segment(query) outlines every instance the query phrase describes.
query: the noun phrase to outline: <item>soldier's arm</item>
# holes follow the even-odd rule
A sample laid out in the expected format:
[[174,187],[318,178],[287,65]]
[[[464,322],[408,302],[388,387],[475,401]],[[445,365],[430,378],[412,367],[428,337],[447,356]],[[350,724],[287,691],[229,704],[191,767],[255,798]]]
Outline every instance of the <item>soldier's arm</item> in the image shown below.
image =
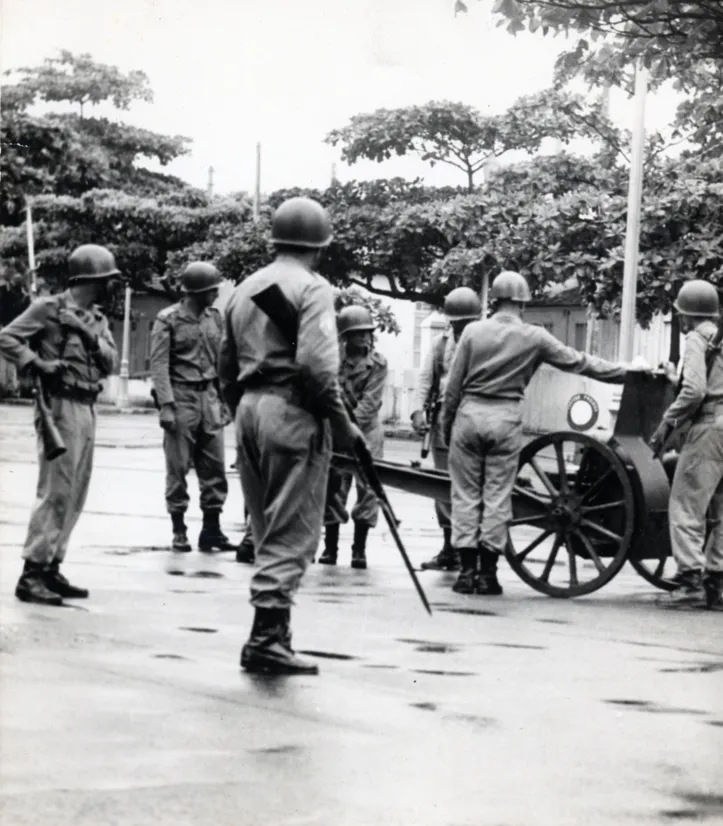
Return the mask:
[[414,411],[421,411],[426,405],[432,388],[434,368],[436,343],[435,339],[425,359],[425,361],[419,374],[415,398],[415,402]]
[[359,427],[363,430],[371,426],[378,415],[383,403],[383,397],[388,375],[388,367],[385,359],[379,356],[371,372],[367,383],[355,409],[355,415]]
[[115,370],[118,364],[118,357],[116,344],[111,332],[107,319],[104,318],[97,339],[97,349],[91,351],[94,360],[98,368],[104,376],[108,376]]
[[150,363],[151,378],[157,397],[158,404],[161,406],[174,403],[174,398],[170,380],[170,370],[171,331],[168,320],[157,316],[152,329]]
[[299,310],[296,359],[302,384],[310,389],[318,414],[328,418],[334,430],[348,428],[349,419],[344,406],[338,379],[340,364],[332,290],[320,279],[315,281],[305,289]]
[[536,328],[536,334],[539,338],[540,348],[540,358],[542,362],[549,364],[563,371],[575,373],[606,383],[623,383],[628,372],[626,367],[585,353],[563,344],[550,333],[542,328]]
[[453,359],[448,373],[442,409],[442,432],[448,445],[455,416],[461,400],[464,380],[468,372],[469,354],[469,337],[466,329],[462,334],[456,347]]
[[707,390],[707,369],[705,360],[707,341],[699,332],[693,330],[686,338],[685,351],[683,363],[683,383],[678,395],[663,416],[663,420],[675,427],[691,418],[704,400]]
[[10,323],[0,331],[0,354],[20,369],[24,369],[39,358],[30,346],[30,342],[34,336],[44,330],[50,314],[50,304],[46,301],[41,299],[34,302]]
[[235,405],[235,396],[238,373],[238,360],[236,347],[231,326],[231,302],[225,309],[223,321],[223,328],[222,341],[219,356],[218,372],[221,396],[233,411]]

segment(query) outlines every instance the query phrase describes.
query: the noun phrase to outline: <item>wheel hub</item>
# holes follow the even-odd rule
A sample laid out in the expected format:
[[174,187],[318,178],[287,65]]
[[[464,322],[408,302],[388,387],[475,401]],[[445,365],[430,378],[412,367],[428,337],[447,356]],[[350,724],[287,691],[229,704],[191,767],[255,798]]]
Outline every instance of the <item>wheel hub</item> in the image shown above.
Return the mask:
[[560,495],[554,499],[550,507],[550,515],[555,526],[558,531],[570,532],[579,526],[581,519],[579,508],[580,503],[578,497],[570,495]]

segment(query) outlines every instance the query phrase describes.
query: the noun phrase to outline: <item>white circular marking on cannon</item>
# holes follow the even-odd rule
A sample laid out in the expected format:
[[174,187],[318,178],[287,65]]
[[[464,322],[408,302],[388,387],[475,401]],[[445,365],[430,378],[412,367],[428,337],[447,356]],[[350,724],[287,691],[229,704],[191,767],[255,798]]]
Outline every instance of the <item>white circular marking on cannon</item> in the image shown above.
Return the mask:
[[594,398],[584,393],[574,395],[568,404],[567,413],[567,420],[570,427],[576,431],[584,431],[588,430],[594,426],[598,420],[599,414],[599,407]]

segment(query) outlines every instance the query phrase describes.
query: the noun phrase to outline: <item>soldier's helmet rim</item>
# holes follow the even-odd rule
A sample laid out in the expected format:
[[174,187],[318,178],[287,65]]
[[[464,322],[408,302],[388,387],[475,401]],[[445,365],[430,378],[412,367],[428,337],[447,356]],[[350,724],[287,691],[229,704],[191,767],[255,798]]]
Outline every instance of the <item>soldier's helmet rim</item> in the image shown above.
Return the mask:
[[673,306],[680,315],[694,317],[716,317],[720,315],[720,302],[718,290],[712,283],[701,279],[694,279],[685,283],[679,291]]
[[450,321],[476,320],[481,316],[482,308],[480,298],[472,288],[462,286],[454,289],[446,296],[444,303],[444,313]]
[[371,313],[367,308],[360,305],[348,305],[340,310],[337,316],[337,330],[340,335],[344,335],[353,332],[373,332],[376,327]]
[[494,278],[490,291],[490,295],[493,300],[506,300],[518,303],[526,303],[532,300],[531,292],[527,280],[519,272],[506,270],[500,273]]
[[113,278],[122,275],[117,267],[114,256],[109,249],[103,246],[94,244],[84,244],[73,250],[68,259],[69,282],[90,281]]
[[328,246],[331,242],[333,237],[329,213],[320,203],[310,198],[302,196],[297,196],[288,199],[281,203],[275,212],[272,221],[271,240],[272,244],[310,249],[320,249]]
[[184,269],[181,276],[181,289],[184,294],[191,295],[196,295],[212,291],[218,289],[221,281],[221,276],[217,268],[209,262],[195,261],[188,264]]

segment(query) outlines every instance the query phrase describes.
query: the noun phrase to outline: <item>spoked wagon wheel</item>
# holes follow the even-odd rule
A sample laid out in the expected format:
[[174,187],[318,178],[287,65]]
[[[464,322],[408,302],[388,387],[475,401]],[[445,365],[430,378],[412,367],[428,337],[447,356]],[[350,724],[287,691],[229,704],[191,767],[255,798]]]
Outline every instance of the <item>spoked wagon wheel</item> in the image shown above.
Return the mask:
[[623,566],[632,540],[634,527],[634,494],[626,469],[610,447],[582,433],[560,432],[536,438],[523,449],[513,496],[513,513],[506,556],[511,567],[530,586],[549,596],[567,598],[591,593],[610,581]]
[[662,590],[671,591],[675,588],[675,584],[671,580],[677,569],[677,565],[669,551],[668,543],[660,543],[662,553],[660,557],[652,559],[640,559],[630,555],[629,560],[635,571],[649,583]]

